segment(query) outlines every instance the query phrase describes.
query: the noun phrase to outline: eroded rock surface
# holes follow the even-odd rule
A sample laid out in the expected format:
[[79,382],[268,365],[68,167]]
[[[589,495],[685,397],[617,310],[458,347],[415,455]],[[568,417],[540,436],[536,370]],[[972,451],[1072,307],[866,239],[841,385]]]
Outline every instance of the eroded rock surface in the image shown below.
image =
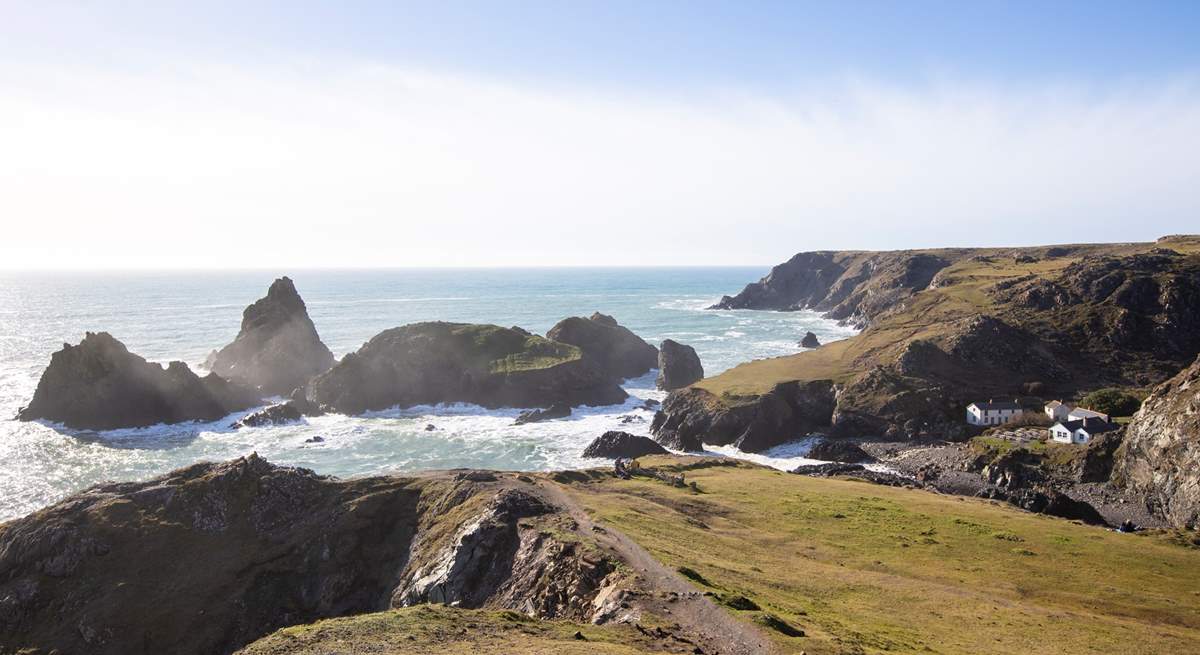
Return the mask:
[[685,387],[704,378],[704,372],[700,359],[693,347],[666,338],[661,344],[658,355],[658,363],[659,373],[656,382],[658,388],[669,391]]
[[226,378],[257,388],[265,395],[286,395],[334,365],[334,356],[321,340],[291,279],[283,276],[272,283],[266,296],[245,308],[239,333],[233,342],[211,355],[207,364],[212,371]]
[[657,349],[617,322],[613,317],[596,312],[590,318],[570,317],[559,322],[546,333],[548,339],[576,346],[581,350],[585,358],[594,363],[602,373],[617,380],[638,377],[647,373],[657,365],[658,355]]
[[624,458],[635,458],[648,455],[663,454],[668,454],[667,450],[650,438],[621,431],[608,431],[591,442],[582,453],[582,457],[591,457],[615,459]]
[[259,397],[249,389],[211,374],[202,378],[193,372],[182,362],[170,362],[165,368],[128,351],[124,344],[105,332],[90,333],[77,345],[64,344],[63,349],[52,355],[50,364],[42,375],[30,404],[18,413],[19,420],[42,419],[62,423],[72,428],[101,430],[198,420],[213,421],[239,410],[258,405]]

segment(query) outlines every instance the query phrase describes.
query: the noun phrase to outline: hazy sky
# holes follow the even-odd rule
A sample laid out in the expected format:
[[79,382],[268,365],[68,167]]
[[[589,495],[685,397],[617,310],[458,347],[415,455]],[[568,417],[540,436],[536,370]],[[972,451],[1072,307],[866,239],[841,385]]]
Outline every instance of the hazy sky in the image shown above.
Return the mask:
[[1200,230],[1200,3],[764,2],[255,3],[0,1],[0,268],[770,264],[801,250],[1131,240]]

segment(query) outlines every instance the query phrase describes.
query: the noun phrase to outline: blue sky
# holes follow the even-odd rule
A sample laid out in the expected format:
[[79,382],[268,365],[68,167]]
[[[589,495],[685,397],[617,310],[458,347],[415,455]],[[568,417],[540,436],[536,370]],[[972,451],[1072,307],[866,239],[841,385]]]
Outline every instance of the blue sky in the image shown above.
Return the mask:
[[[257,3],[0,2],[0,140],[0,212],[20,218],[21,245],[0,246],[8,267],[38,267],[69,261],[85,266],[232,265],[220,252],[222,230],[266,239],[285,224],[306,229],[259,254],[262,265],[635,264],[771,263],[801,249],[1021,244],[1071,240],[1143,240],[1168,232],[1195,231],[1200,200],[1192,180],[1200,159],[1200,3],[948,2],[449,2]],[[170,216],[197,251],[162,253],[159,223]],[[649,226],[689,238],[675,250],[628,236]],[[452,248],[440,246],[439,231],[449,227],[458,236]]]

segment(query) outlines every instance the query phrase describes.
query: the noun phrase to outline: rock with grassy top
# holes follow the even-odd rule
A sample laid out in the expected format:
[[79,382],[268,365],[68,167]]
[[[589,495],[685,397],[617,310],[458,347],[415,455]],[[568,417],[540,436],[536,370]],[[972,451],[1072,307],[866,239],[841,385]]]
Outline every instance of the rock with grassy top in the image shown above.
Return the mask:
[[307,385],[304,396],[324,410],[350,414],[416,405],[462,402],[490,407],[550,407],[554,405],[606,405],[622,402],[627,394],[585,357],[578,347],[494,325],[426,322],[385,330]]
[[303,385],[313,377],[329,369],[334,363],[333,355],[320,339],[303,301],[289,277],[282,277],[271,283],[266,296],[245,308],[240,330],[234,341],[211,355],[207,363],[209,369],[229,379],[257,388],[265,395],[284,395]]
[[551,328],[546,335],[548,339],[576,346],[581,350],[585,358],[594,363],[601,372],[615,379],[638,378],[657,366],[658,359],[657,349],[620,324],[611,316],[596,312],[590,318],[572,317],[564,319]]
[[30,404],[19,412],[18,418],[25,421],[40,419],[62,423],[72,428],[101,430],[200,420],[212,421],[259,403],[258,395],[248,388],[228,381],[215,374],[200,377],[180,361],[170,362],[165,368],[130,352],[121,342],[106,332],[90,333],[77,345],[64,344],[63,349],[52,355],[50,364],[43,373]]

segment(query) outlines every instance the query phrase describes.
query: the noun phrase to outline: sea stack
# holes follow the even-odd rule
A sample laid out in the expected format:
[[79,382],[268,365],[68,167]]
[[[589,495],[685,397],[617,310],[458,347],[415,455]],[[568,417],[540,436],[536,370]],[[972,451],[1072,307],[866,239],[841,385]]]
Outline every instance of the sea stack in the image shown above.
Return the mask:
[[72,428],[100,430],[138,427],[195,420],[211,421],[258,404],[259,398],[252,390],[212,374],[201,378],[180,361],[170,362],[166,368],[132,353],[118,340],[106,332],[88,333],[78,345],[64,344],[62,349],[52,355],[51,363],[43,373],[30,405],[19,412],[18,419],[27,421],[41,419],[62,423]]
[[549,339],[579,347],[586,359],[594,363],[602,373],[615,379],[622,379],[638,377],[647,373],[657,365],[658,355],[657,349],[617,322],[613,317],[596,312],[588,318],[572,317],[564,319],[551,328],[546,335]]
[[821,344],[817,336],[812,331],[808,331],[799,343],[800,347],[811,349],[817,348],[821,346]]
[[702,364],[694,348],[666,338],[661,344],[658,356],[658,367],[660,372],[656,381],[658,388],[669,391],[685,387],[703,379],[704,375]]
[[239,333],[233,342],[211,355],[207,363],[210,370],[228,379],[257,388],[263,395],[286,395],[334,365],[334,356],[321,340],[291,279],[283,276],[272,283],[266,295],[245,309]]

